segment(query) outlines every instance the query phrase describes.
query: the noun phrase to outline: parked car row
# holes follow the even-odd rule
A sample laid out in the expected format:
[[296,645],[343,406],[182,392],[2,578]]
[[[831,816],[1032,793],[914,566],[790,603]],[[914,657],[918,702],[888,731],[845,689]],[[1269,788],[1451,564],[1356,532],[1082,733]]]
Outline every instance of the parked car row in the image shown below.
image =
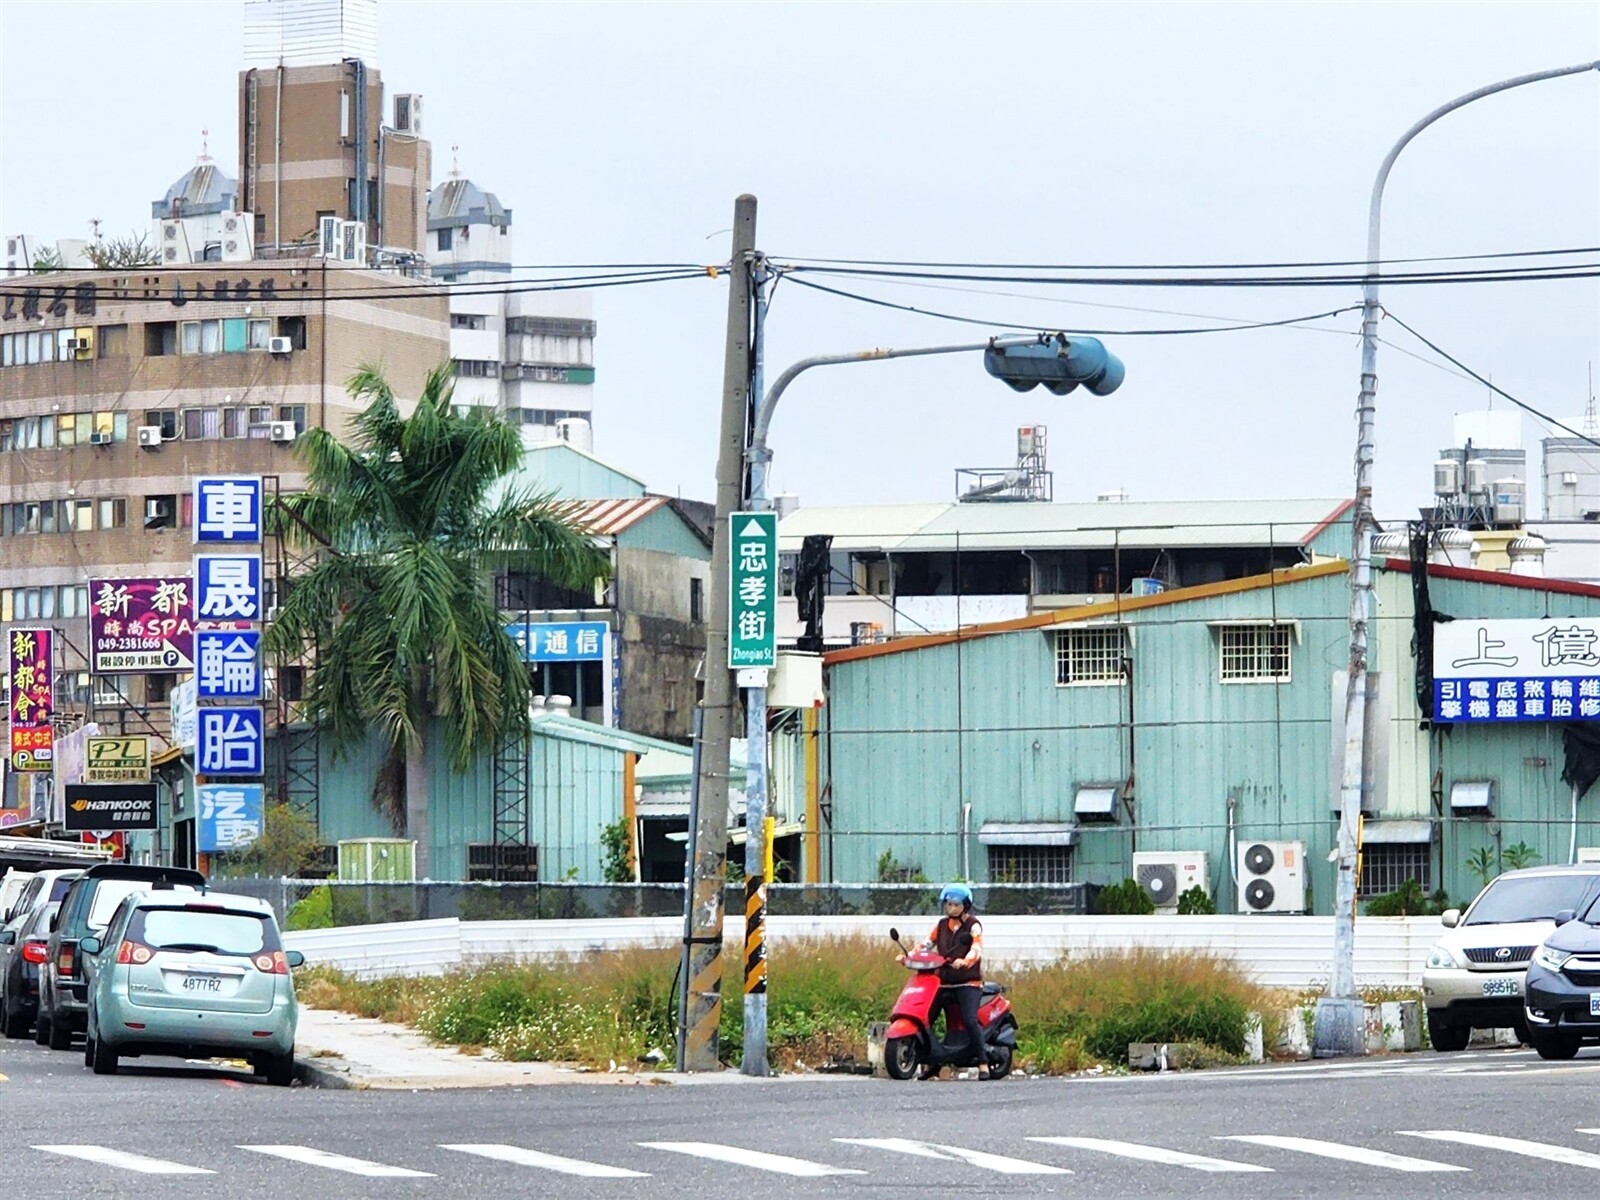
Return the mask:
[[1600,863],[1528,868],[1505,872],[1489,883],[1464,913],[1453,908],[1440,916],[1447,932],[1431,950],[1422,976],[1430,1040],[1438,1051],[1464,1050],[1474,1028],[1511,1028],[1544,1059],[1571,1059],[1582,1045],[1600,1042]]
[[5,880],[13,898],[0,912],[0,1025],[7,1038],[26,1038],[31,1027],[35,1041],[54,1050],[69,1050],[74,1034],[84,1034],[84,1062],[98,1074],[115,1074],[122,1058],[158,1055],[243,1058],[270,1083],[287,1086],[293,1076],[293,1051],[298,1012],[290,971],[304,962],[299,952],[285,951],[272,907],[255,898],[210,891],[203,875],[185,869],[100,863],[87,869],[38,872],[19,887],[12,873]]

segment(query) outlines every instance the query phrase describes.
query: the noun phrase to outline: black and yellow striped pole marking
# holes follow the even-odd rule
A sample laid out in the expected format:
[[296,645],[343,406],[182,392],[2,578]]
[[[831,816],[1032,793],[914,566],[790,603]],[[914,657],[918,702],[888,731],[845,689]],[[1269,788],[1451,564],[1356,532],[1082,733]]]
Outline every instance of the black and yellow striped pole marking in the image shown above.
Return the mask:
[[766,951],[764,935],[764,923],[766,915],[766,889],[764,877],[746,877],[744,971],[744,991],[746,995],[765,994],[767,982]]

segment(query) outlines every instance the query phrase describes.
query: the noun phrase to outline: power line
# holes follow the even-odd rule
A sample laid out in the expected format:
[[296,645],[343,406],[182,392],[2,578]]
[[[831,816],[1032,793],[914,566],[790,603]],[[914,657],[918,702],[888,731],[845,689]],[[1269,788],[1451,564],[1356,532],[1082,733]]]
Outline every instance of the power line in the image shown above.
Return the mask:
[[1436,354],[1450,363],[1493,392],[1542,421],[1600,449],[1600,441],[1571,428],[1560,421],[1505,391],[1430,340],[1389,310],[1384,309],[1385,318],[1393,321]]
[[1050,323],[1017,323],[971,317],[908,305],[843,290],[789,275],[793,284],[856,302],[958,323],[1001,329],[1036,330],[1046,327],[1087,336],[1168,336],[1233,332],[1290,326],[1337,316],[1360,309],[1360,305],[1349,305],[1329,311],[1279,320],[1241,323],[1232,325],[1186,328],[1108,330],[1060,327]]
[[[1154,271],[1158,270],[1197,271],[1299,269],[1369,266],[1367,260],[1342,260],[1192,264],[1059,264],[958,262],[796,257],[783,259],[800,264],[938,268],[942,269]],[[1420,263],[1526,258],[1600,253],[1600,246],[1404,258],[1378,259],[1371,264],[1381,266]]]
[[1556,264],[1546,267],[1515,267],[1386,275],[1349,274],[1341,275],[1172,277],[1168,276],[1123,277],[1055,275],[987,274],[813,266],[786,264],[781,268],[791,275],[801,272],[866,279],[900,279],[957,282],[1016,283],[1038,286],[1191,288],[1272,288],[1351,287],[1374,283],[1389,287],[1437,284],[1515,282],[1587,278],[1600,275],[1600,263],[1581,264]]

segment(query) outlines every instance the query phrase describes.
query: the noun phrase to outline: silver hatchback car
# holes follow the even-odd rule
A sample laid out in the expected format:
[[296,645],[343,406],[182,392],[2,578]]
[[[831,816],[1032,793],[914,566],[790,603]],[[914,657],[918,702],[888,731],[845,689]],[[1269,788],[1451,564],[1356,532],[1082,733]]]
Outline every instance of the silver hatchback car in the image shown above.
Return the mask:
[[272,908],[256,898],[212,892],[199,894],[167,892],[141,892],[124,899],[102,936],[82,939],[78,948],[90,961],[85,1062],[98,1074],[115,1074],[122,1056],[243,1057],[273,1085],[288,1086],[294,1075],[294,1043],[298,1012],[290,971],[305,961],[297,951],[284,951]]

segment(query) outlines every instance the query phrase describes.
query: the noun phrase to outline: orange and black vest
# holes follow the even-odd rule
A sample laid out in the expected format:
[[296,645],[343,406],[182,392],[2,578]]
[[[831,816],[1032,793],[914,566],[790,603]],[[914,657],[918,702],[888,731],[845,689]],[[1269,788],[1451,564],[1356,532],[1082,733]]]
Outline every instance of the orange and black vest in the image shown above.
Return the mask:
[[[980,927],[977,920],[970,912],[964,914],[956,928],[952,929],[948,918],[941,918],[936,926],[935,945],[937,952],[946,959],[964,958],[971,952],[973,941],[973,929]],[[980,981],[982,976],[981,963],[969,967],[959,968],[948,966],[940,967],[938,974],[942,984],[962,984]]]

